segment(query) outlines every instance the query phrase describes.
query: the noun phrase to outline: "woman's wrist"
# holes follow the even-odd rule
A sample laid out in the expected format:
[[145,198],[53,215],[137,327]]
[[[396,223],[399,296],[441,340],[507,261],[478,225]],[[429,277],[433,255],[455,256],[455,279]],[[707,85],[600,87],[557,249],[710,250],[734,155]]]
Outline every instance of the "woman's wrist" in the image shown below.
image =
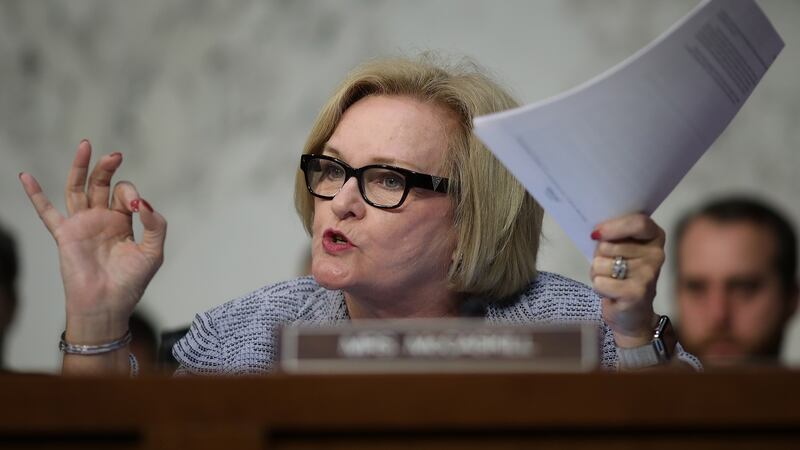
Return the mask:
[[85,356],[89,356],[100,355],[113,352],[129,345],[132,339],[131,331],[127,331],[124,335],[116,339],[99,344],[76,344],[66,340],[66,332],[62,333],[59,345],[59,349],[66,354],[73,354]]
[[107,343],[119,339],[128,332],[129,326],[129,314],[100,313],[89,315],[67,315],[66,327],[64,337],[65,341],[71,344],[80,345],[98,345]]
[[654,330],[658,323],[660,316],[654,313],[649,325],[641,328],[638,332],[623,332],[612,329],[616,346],[622,348],[633,348],[647,345],[652,341]]
[[112,348],[100,353],[64,352],[62,374],[67,375],[124,374],[130,373],[130,345],[127,338],[129,327],[129,315],[106,312],[91,314],[78,314],[68,311],[66,328],[63,335],[63,341],[74,349],[82,346],[101,347],[117,342]]
[[111,352],[98,355],[82,355],[65,353],[62,365],[62,375],[90,375],[113,374],[125,375],[132,374],[130,346],[125,344],[125,346]]

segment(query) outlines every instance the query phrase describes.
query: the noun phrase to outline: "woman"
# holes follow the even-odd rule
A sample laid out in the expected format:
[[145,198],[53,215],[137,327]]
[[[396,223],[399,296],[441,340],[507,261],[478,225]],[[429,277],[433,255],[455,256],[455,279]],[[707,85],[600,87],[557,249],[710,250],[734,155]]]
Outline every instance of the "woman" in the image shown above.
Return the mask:
[[[474,67],[446,68],[423,58],[373,61],[355,69],[323,108],[306,143],[297,177],[295,195],[298,212],[312,238],[312,276],[268,286],[196,317],[189,334],[173,348],[182,373],[246,373],[270,370],[276,353],[273,331],[282,323],[327,323],[346,319],[411,317],[446,317],[477,313],[494,322],[539,322],[595,320],[604,327],[603,366],[616,367],[619,355],[650,346],[658,319],[652,306],[658,274],[664,259],[664,233],[648,216],[633,214],[598,225],[592,237],[599,241],[592,267],[593,291],[580,283],[535,269],[543,212],[540,206],[471,133],[473,117],[518,106],[512,98]],[[101,158],[87,179],[91,148],[86,140],[80,144],[66,186],[68,217],[63,217],[50,204],[31,174],[21,174],[21,181],[40,216],[57,241],[66,293],[67,325],[63,340],[65,372],[128,371],[129,365],[126,338],[128,317],[163,259],[166,222],[128,183],[118,183],[111,194],[110,181],[122,158],[118,152]],[[145,231],[139,244],[133,241],[131,225],[133,212],[138,212]],[[693,365],[696,361],[677,346],[677,357]],[[100,354],[87,355],[86,348]]]

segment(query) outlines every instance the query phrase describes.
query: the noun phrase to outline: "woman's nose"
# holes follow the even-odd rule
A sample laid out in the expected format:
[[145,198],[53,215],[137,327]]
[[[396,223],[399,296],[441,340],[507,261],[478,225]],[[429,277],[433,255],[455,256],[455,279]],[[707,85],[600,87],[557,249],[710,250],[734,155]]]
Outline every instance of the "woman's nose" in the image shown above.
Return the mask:
[[350,177],[345,183],[331,201],[331,207],[334,214],[342,220],[348,217],[363,218],[367,206],[360,192],[358,185],[358,181],[356,177]]

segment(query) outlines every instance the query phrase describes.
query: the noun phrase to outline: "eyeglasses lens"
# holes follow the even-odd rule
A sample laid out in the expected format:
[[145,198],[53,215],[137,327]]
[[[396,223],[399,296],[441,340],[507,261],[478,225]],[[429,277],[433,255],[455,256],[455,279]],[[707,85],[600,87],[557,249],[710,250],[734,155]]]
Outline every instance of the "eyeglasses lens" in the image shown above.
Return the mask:
[[[378,168],[370,168],[362,171],[362,181],[364,194],[369,201],[377,206],[390,207],[397,206],[402,201],[406,186],[406,179],[403,174],[390,169]],[[338,163],[330,160],[313,158],[309,160],[306,171],[307,181],[313,193],[327,197],[332,197],[336,195],[345,183],[347,176],[345,167]]]
[[370,168],[363,172],[363,180],[365,193],[368,199],[373,203],[382,206],[390,207],[399,204],[403,197],[405,191],[406,181],[404,176],[398,172],[389,169],[377,168]]
[[332,197],[338,192],[345,182],[346,174],[344,167],[332,161],[321,159],[314,159],[309,162],[308,170],[309,184],[315,194]]

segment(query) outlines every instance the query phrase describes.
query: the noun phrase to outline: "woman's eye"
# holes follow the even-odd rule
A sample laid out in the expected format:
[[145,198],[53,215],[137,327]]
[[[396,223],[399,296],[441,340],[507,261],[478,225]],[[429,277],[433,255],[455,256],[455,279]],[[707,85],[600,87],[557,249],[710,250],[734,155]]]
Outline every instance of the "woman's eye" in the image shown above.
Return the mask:
[[403,189],[404,185],[403,179],[401,177],[394,175],[385,175],[381,180],[381,186],[387,189],[393,189],[391,190],[399,189]]
[[325,170],[325,176],[330,179],[339,179],[344,176],[344,172],[343,168],[333,165],[329,165]]

